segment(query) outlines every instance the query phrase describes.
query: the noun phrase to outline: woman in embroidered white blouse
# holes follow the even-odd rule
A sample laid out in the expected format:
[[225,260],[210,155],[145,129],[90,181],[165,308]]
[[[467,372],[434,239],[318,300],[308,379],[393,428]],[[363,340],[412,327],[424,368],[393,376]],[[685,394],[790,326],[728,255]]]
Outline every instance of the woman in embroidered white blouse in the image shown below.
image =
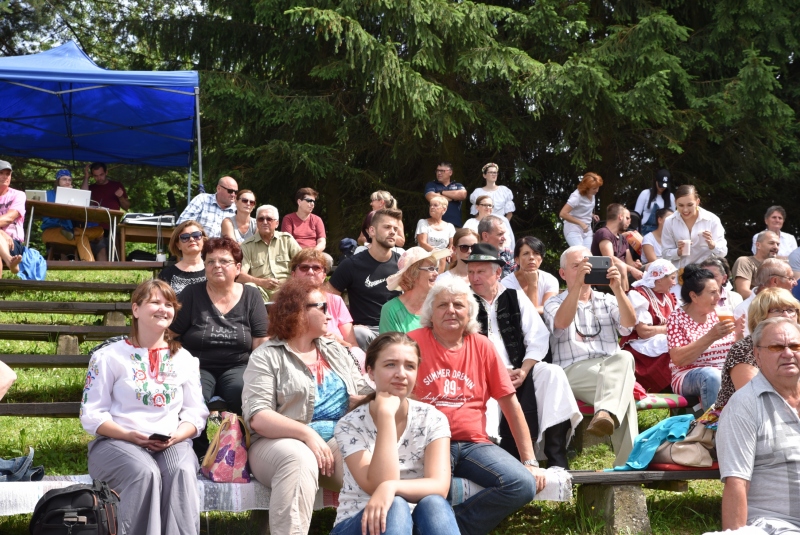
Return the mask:
[[96,351],[89,364],[80,412],[81,424],[87,432],[98,437],[88,445],[89,474],[94,478],[106,481],[121,496],[118,512],[120,532],[128,534],[178,534],[199,533],[200,510],[196,478],[198,463],[190,441],[204,429],[208,411],[202,397],[198,360],[166,335],[178,305],[176,295],[168,284],[160,280],[149,280],[139,285],[132,295],[132,325],[129,339],[114,342]]

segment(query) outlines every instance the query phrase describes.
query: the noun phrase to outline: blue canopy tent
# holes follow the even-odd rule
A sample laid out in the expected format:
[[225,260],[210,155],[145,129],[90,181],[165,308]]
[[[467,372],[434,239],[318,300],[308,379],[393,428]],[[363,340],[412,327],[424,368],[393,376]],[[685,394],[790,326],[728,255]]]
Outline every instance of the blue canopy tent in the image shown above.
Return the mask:
[[114,71],[99,68],[73,41],[39,54],[0,58],[0,154],[19,157],[36,157],[51,160],[96,161],[142,164],[163,167],[189,167],[189,198],[191,198],[191,166],[196,141],[198,154],[198,171],[202,188],[202,168],[199,105],[199,77],[196,71]]

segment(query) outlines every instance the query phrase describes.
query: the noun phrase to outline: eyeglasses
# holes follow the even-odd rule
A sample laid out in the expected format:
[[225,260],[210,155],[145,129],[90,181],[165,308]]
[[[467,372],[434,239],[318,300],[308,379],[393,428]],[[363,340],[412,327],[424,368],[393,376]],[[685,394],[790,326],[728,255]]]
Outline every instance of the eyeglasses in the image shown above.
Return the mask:
[[458,245],[457,247],[459,248],[460,252],[465,253],[471,252],[473,246],[471,245]]
[[327,314],[328,309],[328,305],[327,302],[319,302],[315,303],[308,303],[306,304],[306,308],[314,308],[321,309],[323,313],[323,314]]
[[275,222],[279,220],[277,219],[265,216],[262,216],[257,218],[257,222],[261,223],[266,222]]
[[318,265],[301,264],[296,267],[296,269],[304,273],[310,272],[315,273],[324,271],[323,267]]
[[444,173],[448,171],[450,170],[446,168],[444,169],[438,169],[437,167],[436,172],[437,173]]
[[496,175],[499,173],[496,171],[488,171],[484,174],[489,175]]
[[233,189],[224,187],[220,185],[218,187],[226,191],[227,191],[228,194],[233,195],[237,194],[238,193],[238,189]]
[[186,243],[190,241],[190,240],[201,241],[203,237],[203,233],[199,231],[188,233],[184,233],[179,235],[180,242]]
[[789,308],[785,309],[776,308],[774,309],[769,309],[769,314],[785,314],[791,316],[796,316],[797,314],[797,310],[793,308]]
[[489,204],[481,203],[482,204],[478,204],[478,206],[485,207],[493,208],[493,204]]
[[305,198],[302,200],[308,203],[313,204],[317,203],[316,202],[316,199],[310,198]]
[[255,200],[247,199],[241,198],[243,199],[239,199],[239,201],[245,204],[251,205],[255,205],[256,201]]
[[421,271],[426,271],[432,273],[437,273],[439,269],[435,266],[421,266],[417,269]]
[[231,259],[215,259],[213,260],[208,260],[204,263],[206,267],[213,267],[218,266],[224,268],[228,267],[235,263],[235,261]]
[[783,352],[787,348],[794,353],[800,352],[800,344],[792,344],[786,345],[776,344],[772,344],[767,346],[758,346],[756,347],[767,349],[773,353],[779,353]]

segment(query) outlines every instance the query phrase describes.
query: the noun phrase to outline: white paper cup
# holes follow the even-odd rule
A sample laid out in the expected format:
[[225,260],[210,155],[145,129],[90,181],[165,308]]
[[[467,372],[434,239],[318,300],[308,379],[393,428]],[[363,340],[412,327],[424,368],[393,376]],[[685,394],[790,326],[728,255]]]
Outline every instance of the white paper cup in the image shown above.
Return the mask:
[[689,256],[691,253],[691,240],[680,240],[680,243],[683,243],[683,251],[682,256]]

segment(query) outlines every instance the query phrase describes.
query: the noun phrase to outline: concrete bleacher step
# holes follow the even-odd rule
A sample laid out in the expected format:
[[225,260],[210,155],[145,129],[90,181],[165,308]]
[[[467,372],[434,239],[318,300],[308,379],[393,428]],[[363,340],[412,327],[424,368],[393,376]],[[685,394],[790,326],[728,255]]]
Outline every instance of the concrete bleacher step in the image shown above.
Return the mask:
[[52,341],[57,341],[60,335],[74,335],[79,341],[103,341],[110,337],[129,334],[131,328],[124,326],[67,325],[47,325],[25,324],[0,324],[0,339],[7,340]]
[[0,360],[12,368],[84,368],[88,366],[89,360],[89,355],[69,355],[47,354],[1,354]]
[[43,281],[12,279],[2,279],[0,282],[0,291],[65,291],[106,293],[111,292],[132,293],[139,284],[133,283],[109,283],[87,282],[63,281]]

